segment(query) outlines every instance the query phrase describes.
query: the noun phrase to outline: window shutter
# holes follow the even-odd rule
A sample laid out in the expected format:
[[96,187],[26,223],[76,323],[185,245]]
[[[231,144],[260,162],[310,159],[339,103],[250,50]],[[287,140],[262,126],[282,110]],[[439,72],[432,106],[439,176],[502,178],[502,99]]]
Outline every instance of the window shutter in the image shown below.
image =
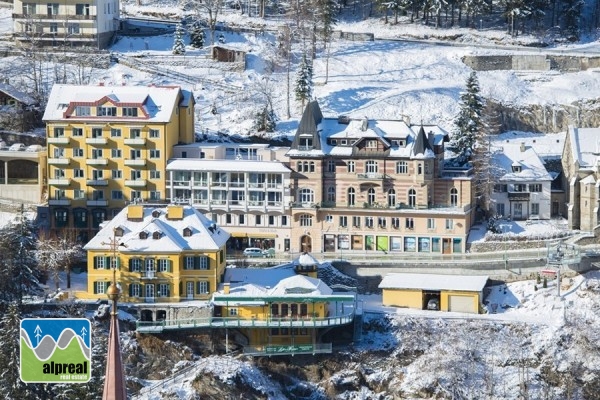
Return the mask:
[[201,294],[201,291],[200,282],[196,282],[196,294]]
[[211,293],[210,286],[210,282],[206,282],[206,287],[207,293]]
[[133,295],[133,285],[135,284],[130,284],[129,287],[129,296],[132,297]]
[[167,261],[166,259],[167,272],[172,272],[172,260],[168,259]]
[[98,294],[98,282],[94,282],[94,294]]
[[[133,259],[130,259],[128,260],[129,272],[133,272]],[[130,294],[131,296],[131,293]]]
[[94,269],[98,269],[98,256],[95,256],[93,262],[93,267]]
[[108,257],[105,257],[104,269],[111,269],[111,257],[107,256]]
[[200,267],[200,257],[196,256],[194,258],[194,269],[199,269]]

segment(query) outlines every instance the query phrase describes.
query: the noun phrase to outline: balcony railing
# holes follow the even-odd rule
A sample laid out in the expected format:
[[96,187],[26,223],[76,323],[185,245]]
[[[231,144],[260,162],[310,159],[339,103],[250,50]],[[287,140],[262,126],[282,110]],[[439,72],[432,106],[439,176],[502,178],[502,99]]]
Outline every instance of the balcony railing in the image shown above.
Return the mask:
[[54,179],[50,179],[48,180],[48,184],[54,186],[69,186],[71,182],[71,179],[67,178],[56,178]]
[[141,167],[146,165],[146,160],[144,159],[127,159],[125,160],[124,161],[124,165],[127,166],[132,166]]
[[106,200],[89,200],[86,202],[87,206],[91,206],[104,207],[108,205],[108,201]]
[[376,180],[388,178],[389,176],[385,175],[387,174],[373,173],[360,173],[358,174],[357,175],[358,179]]
[[87,159],[86,162],[87,165],[106,165],[108,164],[108,160],[105,158],[90,158],[92,159]]
[[89,186],[107,186],[108,184],[108,180],[104,179],[93,179],[91,180],[87,180],[86,183]]
[[124,184],[128,187],[145,187],[147,183],[148,182],[144,179],[136,179],[132,180],[125,180]]
[[68,137],[50,137],[48,138],[47,139],[47,144],[66,145],[70,143],[70,138]]
[[157,321],[136,321],[137,332],[161,332],[165,330],[172,330],[187,329],[199,327],[249,327],[272,328],[323,328],[344,325],[351,323],[355,317],[353,311],[352,313],[331,317],[308,316],[304,317],[288,318],[247,319],[239,317],[229,317],[225,318],[217,317],[211,317]]
[[48,160],[48,164],[51,165],[69,165],[70,161],[70,159],[68,158],[49,158]]
[[144,138],[125,138],[124,140],[124,144],[129,145],[134,145],[138,146],[145,145],[146,143],[146,139]]
[[80,15],[74,14],[76,15],[54,14],[49,15],[47,14],[26,14],[12,13],[13,19],[20,19],[43,20],[47,19],[50,20],[96,20],[98,16],[94,15]]
[[154,303],[156,298],[153,296],[150,297],[146,296],[148,297],[144,297],[144,301],[147,303]]
[[105,145],[108,143],[108,139],[103,137],[99,137],[95,138],[86,138],[86,144],[97,145]]
[[65,199],[50,199],[48,202],[49,205],[54,206],[69,206],[71,202],[69,199],[63,198]]
[[156,271],[142,271],[141,274],[141,278],[144,279],[152,279],[156,278]]

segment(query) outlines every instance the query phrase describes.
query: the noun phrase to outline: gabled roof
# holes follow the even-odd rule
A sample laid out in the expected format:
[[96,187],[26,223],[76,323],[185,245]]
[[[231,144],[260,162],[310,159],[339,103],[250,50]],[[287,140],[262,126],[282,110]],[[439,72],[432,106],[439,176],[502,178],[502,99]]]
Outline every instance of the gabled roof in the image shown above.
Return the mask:
[[[78,120],[95,121],[102,121],[116,119],[130,121],[159,122],[168,122],[175,108],[181,106],[186,107],[192,104],[192,93],[184,90],[177,86],[115,86],[71,85],[55,84],[52,88],[43,118],[44,121]],[[70,116],[77,105],[95,107],[106,103],[121,107],[140,107],[145,115],[136,117],[112,117],[108,116],[72,117]]]
[[572,126],[569,126],[567,134],[567,139],[570,143],[571,155],[573,160],[579,164],[579,169],[591,169],[595,170],[596,166],[600,160],[600,128],[580,128]]
[[413,147],[412,152],[413,157],[429,157],[433,156],[432,149],[426,134],[423,126],[421,125],[416,137]]
[[[501,143],[501,147],[494,144],[492,148],[492,164],[504,171],[500,181],[504,182],[543,181],[552,181],[552,177],[547,171],[543,162],[532,147],[515,143]],[[520,167],[520,171],[513,171],[513,167]]]
[[481,292],[485,286],[488,280],[488,276],[445,275],[439,274],[398,273],[392,273],[386,275],[378,287],[381,289],[410,289],[433,290],[445,290],[468,291]]
[[305,296],[328,295],[333,293],[332,289],[322,281],[316,278],[313,278],[302,275],[295,275],[281,280],[275,287],[270,290],[269,295],[274,296]]
[[[123,243],[124,247],[119,247],[119,252],[126,253],[178,253],[191,250],[204,251],[216,251],[223,247],[230,235],[192,207],[183,205],[183,219],[167,219],[167,208],[159,208],[161,214],[156,218],[151,215],[157,208],[155,207],[144,207],[142,219],[130,220],[127,217],[128,208],[123,209],[119,214],[105,224],[98,234],[83,247],[87,250],[111,250],[109,244],[113,238],[113,228],[120,227],[124,228],[124,236],[116,238],[119,243]],[[189,228],[193,231],[191,236],[183,236],[184,228]],[[143,231],[147,232],[149,236],[145,239],[141,239],[139,233]],[[152,233],[161,232],[160,238],[154,239]]]
[[10,84],[4,83],[0,83],[0,92],[2,92],[23,104],[30,106],[37,104],[37,101],[30,96],[25,93],[18,90]]

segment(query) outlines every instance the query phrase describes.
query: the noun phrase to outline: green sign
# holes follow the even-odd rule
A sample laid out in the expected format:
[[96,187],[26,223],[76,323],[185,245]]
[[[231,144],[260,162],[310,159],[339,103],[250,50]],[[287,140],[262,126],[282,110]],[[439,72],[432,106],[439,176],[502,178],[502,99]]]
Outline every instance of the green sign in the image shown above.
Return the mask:
[[84,383],[89,381],[91,377],[91,325],[89,319],[77,318],[66,318],[62,319],[46,318],[26,319],[21,320],[20,339],[20,374],[22,382],[31,383]]
[[308,352],[313,352],[313,344],[306,344],[304,345],[284,345],[270,346],[266,346],[266,353],[271,354],[285,353]]

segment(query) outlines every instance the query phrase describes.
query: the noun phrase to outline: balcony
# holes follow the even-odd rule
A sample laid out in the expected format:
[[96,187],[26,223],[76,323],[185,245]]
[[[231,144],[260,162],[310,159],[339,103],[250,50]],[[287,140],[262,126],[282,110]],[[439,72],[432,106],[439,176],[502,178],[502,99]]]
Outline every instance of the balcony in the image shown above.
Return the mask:
[[13,13],[12,15],[13,19],[41,20],[96,20],[98,16],[94,15],[75,15],[71,14],[67,15],[61,14],[50,14],[52,15],[44,14],[23,14]]
[[49,158],[48,160],[48,164],[51,165],[69,165],[70,161],[70,159],[68,158]]
[[125,180],[124,184],[128,187],[138,188],[141,187],[145,187],[147,183],[147,180],[145,179],[137,179],[133,180]]
[[132,146],[142,146],[146,144],[146,139],[144,138],[125,138],[124,140],[124,144]]
[[142,271],[141,274],[141,278],[144,279],[155,279],[156,277],[156,271]]
[[67,178],[56,178],[54,179],[49,179],[48,181],[48,185],[53,186],[69,186],[71,182],[71,179]]
[[47,203],[51,206],[69,206],[71,202],[69,199],[50,199]]
[[128,159],[124,160],[124,166],[137,167],[142,167],[146,165],[146,160],[144,159]]
[[87,180],[86,183],[89,186],[107,186],[108,184],[108,180],[104,179],[93,179],[91,180]]
[[144,300],[146,303],[154,303],[155,301],[155,297],[151,296],[153,297],[145,297]]
[[108,205],[108,201],[106,200],[88,200],[86,203],[87,206],[94,207],[105,207]]
[[93,145],[105,145],[108,143],[108,139],[103,137],[99,137],[95,138],[86,138],[86,144]]
[[529,201],[530,199],[530,193],[528,192],[508,192],[508,197],[509,201]]
[[89,165],[95,166],[106,165],[108,164],[108,160],[105,158],[92,158],[86,160],[86,164]]
[[47,138],[47,144],[64,145],[66,145],[70,143],[70,138],[68,137],[49,137],[51,138]]
[[361,173],[357,174],[358,179],[365,180],[380,180],[388,178],[389,177],[385,174],[375,173]]

